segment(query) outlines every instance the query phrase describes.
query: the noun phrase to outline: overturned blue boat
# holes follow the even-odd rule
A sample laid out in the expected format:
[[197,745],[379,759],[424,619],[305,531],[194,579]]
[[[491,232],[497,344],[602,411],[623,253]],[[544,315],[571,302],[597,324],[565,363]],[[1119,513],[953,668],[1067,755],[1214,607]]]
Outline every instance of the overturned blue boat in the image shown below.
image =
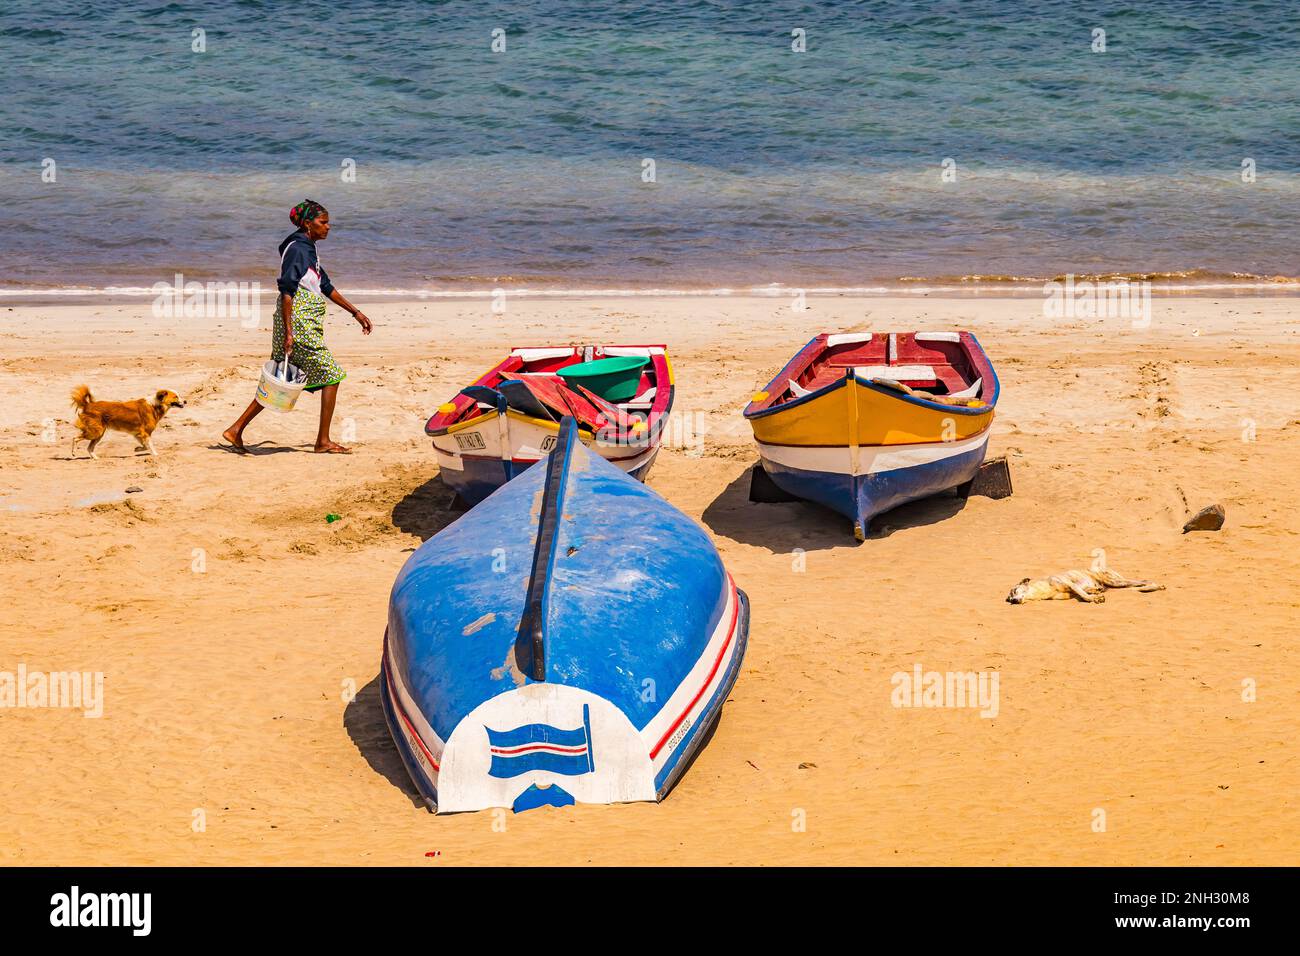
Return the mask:
[[735,586],[706,532],[661,497],[583,446],[573,419],[565,419],[545,468],[530,468],[420,547],[399,573],[391,595],[383,663],[383,706],[390,730],[411,776],[430,809],[446,813],[489,808],[662,800],[709,738],[739,671],[748,636],[748,599]]

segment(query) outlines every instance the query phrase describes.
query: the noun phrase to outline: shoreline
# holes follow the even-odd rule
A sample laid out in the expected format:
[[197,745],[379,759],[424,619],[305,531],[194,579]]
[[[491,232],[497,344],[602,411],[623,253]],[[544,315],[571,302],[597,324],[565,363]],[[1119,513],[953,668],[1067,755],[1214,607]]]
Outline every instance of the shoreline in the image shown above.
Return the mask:
[[[892,298],[985,299],[1029,299],[1045,297],[1045,286],[1060,279],[1027,282],[949,285],[910,284],[802,287],[780,285],[719,287],[573,288],[500,287],[469,289],[419,289],[348,286],[349,297],[375,299],[394,304],[446,301],[450,302],[492,299],[576,301],[583,300],[725,299],[730,300],[788,298],[801,295],[810,299],[863,298],[873,300]],[[160,296],[160,288],[138,286],[0,289],[0,307],[94,304],[127,305]],[[1152,298],[1256,297],[1270,299],[1300,297],[1300,278],[1276,281],[1172,284],[1150,284]],[[224,283],[217,280],[192,280],[206,287],[233,285],[263,298],[274,299],[274,282],[253,281]],[[1123,280],[1075,278],[1075,284],[1123,284]],[[159,287],[174,289],[173,283],[158,283]],[[1127,280],[1134,285],[1142,280]]]

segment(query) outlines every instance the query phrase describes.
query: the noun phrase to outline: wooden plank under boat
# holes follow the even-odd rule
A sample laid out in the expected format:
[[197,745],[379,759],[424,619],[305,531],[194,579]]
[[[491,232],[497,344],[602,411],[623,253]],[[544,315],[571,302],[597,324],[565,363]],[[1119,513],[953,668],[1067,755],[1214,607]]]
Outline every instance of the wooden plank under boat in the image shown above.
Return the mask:
[[547,463],[512,480],[420,547],[401,570],[392,589],[382,668],[384,714],[407,769],[429,807],[441,813],[489,808],[660,800],[672,789],[710,735],[740,668],[748,636],[748,599],[732,582],[712,541],[698,524],[580,442],[576,422],[565,418]]
[[974,334],[963,332],[821,333],[802,348],[744,410],[758,443],[761,465],[774,484],[790,495],[824,505],[852,519],[857,539],[864,540],[872,518],[898,505],[960,486],[973,478],[983,462],[1000,389],[996,373]]
[[[672,367],[664,345],[589,345],[513,349],[505,359],[443,405],[429,419],[424,430],[432,438],[443,481],[470,505],[477,503],[550,452],[556,445],[560,419],[566,415],[578,418],[580,438],[602,457],[643,482],[657,455],[674,395]],[[580,387],[569,389],[556,373],[561,369],[578,363],[619,356],[645,356],[647,360],[632,400],[611,406]]]

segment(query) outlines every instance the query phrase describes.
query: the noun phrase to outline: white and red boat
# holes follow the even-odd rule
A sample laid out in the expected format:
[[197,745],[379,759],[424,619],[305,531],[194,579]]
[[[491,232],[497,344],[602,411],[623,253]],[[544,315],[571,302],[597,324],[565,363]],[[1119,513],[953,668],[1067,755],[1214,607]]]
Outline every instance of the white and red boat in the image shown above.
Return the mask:
[[[571,416],[577,422],[579,439],[599,456],[643,482],[659,450],[664,424],[673,402],[674,388],[670,362],[664,345],[590,345],[516,348],[500,363],[436,410],[424,428],[432,438],[443,481],[467,503],[473,506],[555,448],[562,418]],[[581,384],[567,382],[557,373],[570,366],[618,357],[645,357],[633,396],[628,401],[608,402]]]

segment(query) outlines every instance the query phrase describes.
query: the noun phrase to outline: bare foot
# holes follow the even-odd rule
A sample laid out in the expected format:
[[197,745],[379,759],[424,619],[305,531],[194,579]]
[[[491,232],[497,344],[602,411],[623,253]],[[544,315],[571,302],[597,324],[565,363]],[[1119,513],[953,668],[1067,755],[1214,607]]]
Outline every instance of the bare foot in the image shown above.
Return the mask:
[[238,452],[246,454],[247,450],[242,441],[242,435],[231,428],[223,432],[222,437]]
[[317,445],[314,449],[316,453],[343,454],[352,454],[351,449],[331,441],[323,445]]

